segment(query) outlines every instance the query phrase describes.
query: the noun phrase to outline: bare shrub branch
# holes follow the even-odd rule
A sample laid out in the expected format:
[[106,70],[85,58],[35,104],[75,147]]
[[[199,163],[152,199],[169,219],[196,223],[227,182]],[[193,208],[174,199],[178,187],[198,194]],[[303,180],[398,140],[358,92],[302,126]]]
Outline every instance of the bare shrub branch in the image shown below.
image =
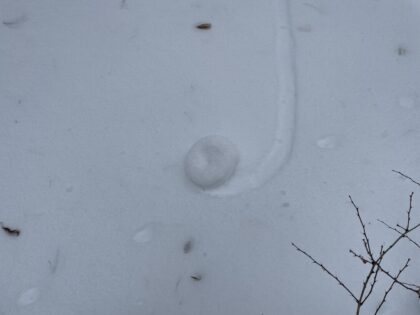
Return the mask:
[[409,257],[404,265],[395,276],[383,268],[383,261],[387,255],[402,239],[406,239],[415,245],[420,248],[418,243],[408,236],[409,234],[420,226],[420,223],[413,225],[411,216],[413,207],[413,192],[409,197],[409,208],[406,214],[406,222],[404,226],[398,224],[394,227],[379,219],[377,220],[389,229],[391,229],[399,234],[388,246],[382,245],[377,253],[373,251],[366,227],[359,208],[350,195],[349,198],[352,205],[355,210],[358,221],[362,229],[362,241],[365,254],[361,254],[352,249],[348,250],[351,254],[365,265],[369,265],[369,269],[365,276],[360,289],[360,293],[356,294],[337,276],[334,274],[321,263],[305,251],[293,243],[291,244],[298,252],[302,253],[331,277],[352,296],[356,304],[356,315],[360,314],[362,307],[365,303],[372,295],[379,278],[379,274],[383,273],[392,281],[382,297],[381,301],[376,309],[375,314],[376,315],[384,304],[389,294],[396,284],[407,290],[416,293],[420,299],[420,285],[407,283],[399,279],[404,270],[409,266],[410,259]]

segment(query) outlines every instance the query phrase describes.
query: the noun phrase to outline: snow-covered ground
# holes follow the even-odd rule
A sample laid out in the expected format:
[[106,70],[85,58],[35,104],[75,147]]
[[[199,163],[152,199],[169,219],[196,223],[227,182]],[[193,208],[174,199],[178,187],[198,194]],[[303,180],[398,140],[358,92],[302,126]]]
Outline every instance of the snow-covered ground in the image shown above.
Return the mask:
[[[366,267],[349,254],[348,249],[362,250],[361,230],[348,197],[349,193],[360,207],[376,249],[396,236],[376,221],[377,217],[394,224],[404,219],[410,191],[414,191],[413,221],[420,221],[420,188],[390,170],[398,169],[420,181],[420,2],[416,0],[211,0],[61,0],[0,0],[0,223],[21,233],[17,236],[0,231],[0,315],[170,315],[319,315],[354,314],[354,301],[341,287],[290,245],[292,241],[322,261],[356,292],[360,287]],[[210,152],[225,169],[220,175],[226,183],[203,190],[192,183],[185,174],[186,156],[193,144],[208,135],[223,135],[233,146]],[[396,272],[409,256],[413,260],[402,278],[411,282],[420,283],[420,249],[405,241],[389,255],[386,266]],[[414,294],[395,286],[380,314],[387,315],[420,315],[420,304]],[[388,283],[383,276],[363,314],[373,314]],[[198,23],[212,23],[211,30],[196,29]]]

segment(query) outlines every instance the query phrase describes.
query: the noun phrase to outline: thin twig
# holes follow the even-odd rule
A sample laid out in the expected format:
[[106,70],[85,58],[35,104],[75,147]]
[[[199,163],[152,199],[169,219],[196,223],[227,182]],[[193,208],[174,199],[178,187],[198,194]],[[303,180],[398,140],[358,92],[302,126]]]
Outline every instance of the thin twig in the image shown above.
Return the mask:
[[389,287],[385,292],[383,297],[374,314],[375,315],[377,315],[379,311],[385,302],[388,295],[392,289],[395,284],[396,283],[397,283],[399,277],[405,269],[409,266],[410,258],[408,258],[405,264],[399,271],[395,278]]
[[413,207],[412,204],[414,192],[411,192],[410,196],[409,197],[409,208],[407,212],[407,219],[406,230],[408,230],[410,226],[411,216],[411,212]]
[[412,178],[399,171],[393,170],[392,171],[408,179],[419,186],[420,186],[420,183],[415,180]]
[[412,204],[413,192],[412,192],[409,197],[410,201],[409,202],[409,208],[407,212],[407,222],[405,227],[403,227],[397,224],[397,227],[401,228],[404,231],[398,234],[400,234],[398,238],[394,240],[394,242],[389,245],[383,252],[381,256],[383,257],[385,255],[398,243],[401,239],[406,238],[409,233],[420,227],[420,223],[414,226],[415,227],[410,227],[411,218]]
[[366,251],[369,256],[372,259],[370,260],[374,260],[373,255],[371,248],[369,239],[367,234],[366,227],[360,213],[359,207],[356,205],[351,196],[350,194],[349,196],[348,196],[351,202],[351,203],[356,211],[357,216],[362,227],[363,232],[363,236],[364,236],[362,240]]
[[296,245],[292,242],[292,246],[296,248],[296,250],[300,252],[309,258],[313,263],[317,265],[329,275],[336,280],[339,284],[341,286],[351,295],[356,302],[358,302],[358,300],[351,290],[335,275],[331,272],[322,264],[317,261],[310,255],[308,253],[301,249]]
[[374,278],[370,285],[370,288],[368,292],[365,296],[363,300],[362,299],[361,304],[364,304],[369,297],[372,293],[374,289],[376,282],[377,284],[377,280],[379,273],[380,269],[379,269],[378,265],[372,265],[374,268]]
[[[388,228],[396,232],[401,235],[404,233],[402,232],[401,232],[397,229],[391,226],[382,220],[378,219],[376,220],[381,223],[387,227]],[[420,248],[420,245],[415,241],[411,238],[409,236],[405,235],[406,238],[416,246],[419,248]]]
[[378,267],[382,270],[380,271],[389,277],[389,278],[393,280],[398,284],[404,288],[417,294],[419,297],[420,299],[420,286],[412,284],[407,283],[399,280],[395,277],[388,271],[386,270],[381,266]]
[[[371,290],[369,290],[367,295],[365,297],[366,288],[367,290],[368,286],[370,280],[373,275],[375,275],[374,278],[373,285],[376,283],[377,273],[376,266],[377,265],[372,263],[371,266],[371,267],[365,279],[362,284],[362,287],[358,301],[358,310],[359,310],[366,300],[368,296],[371,292]],[[373,291],[373,287],[371,288]]]
[[363,264],[370,263],[371,261],[364,257],[360,254],[357,254],[354,250],[350,249],[349,251],[352,255],[353,253],[353,256],[360,259],[361,260]]

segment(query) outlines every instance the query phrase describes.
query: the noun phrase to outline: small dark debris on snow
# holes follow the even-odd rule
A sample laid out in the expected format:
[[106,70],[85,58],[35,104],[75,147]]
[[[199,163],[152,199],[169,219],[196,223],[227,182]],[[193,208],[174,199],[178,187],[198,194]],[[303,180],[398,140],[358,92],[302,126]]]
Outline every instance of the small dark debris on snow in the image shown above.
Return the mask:
[[14,229],[4,225],[3,222],[0,222],[0,224],[2,228],[7,234],[11,236],[18,237],[20,234],[21,233],[19,229]]
[[180,279],[179,277],[175,285],[175,293],[177,291],[182,280],[181,276]]
[[184,254],[187,254],[191,252],[193,248],[194,243],[193,240],[194,239],[188,239],[190,240],[186,241],[183,247],[183,250]]
[[198,273],[194,273],[196,274],[191,275],[191,279],[193,279],[195,281],[201,281],[202,279],[202,275]]
[[211,29],[212,25],[211,23],[200,23],[202,24],[198,24],[196,27],[197,29],[206,30]]
[[49,267],[52,274],[53,272],[53,275],[56,271],[58,266],[60,254],[60,250],[58,248],[55,253],[54,259],[52,260],[48,260]]
[[407,54],[407,49],[403,47],[400,46],[399,48],[398,46],[397,53],[399,56],[403,56]]
[[312,26],[308,24],[303,25],[299,26],[297,28],[298,31],[303,32],[307,32],[307,33],[312,31]]
[[21,15],[17,17],[12,19],[3,20],[2,24],[9,28],[17,28],[26,22],[27,18],[26,15]]

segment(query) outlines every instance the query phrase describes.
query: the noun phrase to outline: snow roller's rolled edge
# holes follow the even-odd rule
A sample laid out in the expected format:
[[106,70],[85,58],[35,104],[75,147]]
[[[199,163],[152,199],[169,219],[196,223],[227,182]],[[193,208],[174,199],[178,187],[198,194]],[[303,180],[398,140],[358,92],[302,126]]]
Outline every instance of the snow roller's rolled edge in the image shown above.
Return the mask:
[[276,39],[276,51],[277,87],[278,91],[277,104],[277,123],[274,140],[270,148],[264,156],[253,166],[246,168],[238,168],[234,176],[227,182],[223,185],[214,189],[204,191],[209,195],[217,197],[232,196],[253,190],[263,185],[278,173],[282,167],[288,160],[292,150],[295,130],[296,84],[295,56],[294,41],[291,24],[290,5],[289,0],[274,0],[273,6],[275,6]]

